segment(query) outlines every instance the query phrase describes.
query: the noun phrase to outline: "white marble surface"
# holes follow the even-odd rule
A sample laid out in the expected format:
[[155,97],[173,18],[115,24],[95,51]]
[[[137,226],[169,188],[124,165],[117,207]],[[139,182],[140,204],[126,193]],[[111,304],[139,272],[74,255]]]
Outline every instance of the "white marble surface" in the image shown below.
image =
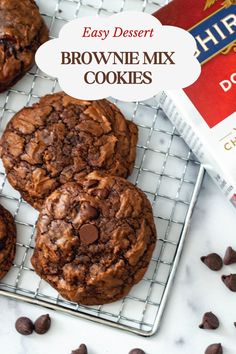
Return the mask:
[[[199,257],[213,251],[223,255],[225,249],[229,244],[236,248],[236,212],[222,196],[207,175],[194,213],[191,228],[186,242],[177,275],[159,332],[151,338],[143,338],[82,320],[70,317],[49,311],[52,318],[52,328],[46,335],[42,336],[34,334],[28,337],[20,336],[14,329],[15,319],[23,314],[33,319],[45,312],[45,309],[15,301],[0,298],[0,352],[6,354],[68,354],[82,342],[87,343],[89,350],[89,354],[127,354],[131,348],[140,347],[144,349],[147,354],[203,354],[207,345],[216,342],[222,342],[224,349],[224,354],[236,354],[236,328],[232,325],[236,318],[236,294],[229,291],[220,280],[221,275],[236,271],[236,265],[225,267],[219,272],[212,272],[200,262]],[[202,315],[205,311],[213,311],[220,318],[220,328],[215,331],[205,331],[198,328]]]

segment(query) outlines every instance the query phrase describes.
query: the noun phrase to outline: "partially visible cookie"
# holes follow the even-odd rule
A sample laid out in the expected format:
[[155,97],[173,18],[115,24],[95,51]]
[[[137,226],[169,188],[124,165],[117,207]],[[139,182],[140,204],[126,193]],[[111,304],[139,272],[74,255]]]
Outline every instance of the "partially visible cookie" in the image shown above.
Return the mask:
[[0,279],[2,279],[8,271],[9,270],[11,266],[15,256],[16,246],[16,228],[13,217],[12,216],[9,211],[7,211],[4,207],[0,205]]
[[38,275],[51,284],[65,299],[87,305],[103,304],[113,302],[127,295],[133,285],[141,280],[147,270],[156,242],[156,234],[151,205],[144,193],[126,180],[120,177],[108,176],[103,177],[94,172],[75,183],[69,183],[62,186],[51,194],[46,200],[42,208],[37,225],[36,247],[31,261]]
[[48,30],[40,14],[36,3],[32,0],[0,0],[0,92],[3,92],[12,86],[30,69],[34,62],[35,53],[39,46],[48,40]]
[[77,100],[61,92],[43,97],[38,103],[28,108],[24,108],[14,116],[7,126],[0,142],[0,152],[8,179],[12,186],[20,192],[24,199],[36,209],[40,209],[45,198],[60,185],[77,179],[95,170],[106,172],[112,175],[127,177],[132,171],[136,155],[137,131],[136,125],[126,119],[118,108],[107,100],[89,101]]

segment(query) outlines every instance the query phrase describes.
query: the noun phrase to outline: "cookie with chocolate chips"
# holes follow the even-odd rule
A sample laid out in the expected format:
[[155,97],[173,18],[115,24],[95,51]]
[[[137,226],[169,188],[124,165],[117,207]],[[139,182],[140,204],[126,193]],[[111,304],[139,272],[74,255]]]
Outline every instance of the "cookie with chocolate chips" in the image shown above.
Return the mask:
[[112,176],[102,176],[95,171],[83,179],[63,185],[47,198],[42,208],[37,225],[36,247],[31,261],[38,275],[51,284],[65,299],[87,305],[92,305],[109,303],[117,300],[128,294],[132,286],[140,281],[145,273],[151,258],[156,242],[156,234],[151,205],[144,193],[123,178]]
[[35,53],[39,46],[48,40],[48,30],[40,14],[36,3],[32,0],[0,0],[0,92],[3,92],[12,86],[31,68],[34,62]]
[[107,100],[87,101],[74,99],[62,92],[43,97],[38,103],[28,108],[24,108],[14,116],[7,126],[0,142],[0,152],[8,179],[12,186],[19,191],[24,199],[35,208],[40,210],[44,200],[52,192],[62,184],[73,181],[95,170],[106,172],[112,175],[127,177],[132,171],[136,155],[137,129],[135,124],[126,120],[118,108]]
[[0,279],[2,279],[6,274],[10,268],[14,259],[15,255],[16,247],[16,228],[13,217],[12,216],[9,211],[0,205]]

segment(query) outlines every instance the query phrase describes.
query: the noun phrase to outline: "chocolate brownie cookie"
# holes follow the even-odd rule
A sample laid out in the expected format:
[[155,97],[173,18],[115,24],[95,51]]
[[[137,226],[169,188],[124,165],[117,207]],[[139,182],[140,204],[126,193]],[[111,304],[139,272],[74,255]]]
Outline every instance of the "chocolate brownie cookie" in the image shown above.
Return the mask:
[[128,294],[132,286],[142,279],[150,261],[156,242],[156,234],[151,205],[144,193],[123,178],[112,176],[101,177],[97,172],[93,172],[86,177],[78,181],[65,184],[51,194],[46,200],[40,214],[37,226],[36,247],[31,261],[38,275],[51,284],[66,299],[83,304],[92,305],[109,303],[117,300]]
[[24,108],[12,118],[7,127],[0,142],[0,153],[7,173],[8,179],[12,186],[18,190],[26,201],[39,210],[45,198],[54,190],[62,184],[74,180],[95,170],[105,171],[111,174],[126,177],[130,174],[133,168],[136,153],[137,129],[135,124],[126,120],[118,108],[106,100],[88,101],[76,100],[61,92],[51,95],[47,95],[36,104],[29,108]]
[[29,70],[34,63],[34,59],[35,53],[39,46],[48,40],[48,30],[42,18],[41,17],[37,6],[33,0],[0,0],[0,92],[3,92],[12,86]]
[[0,278],[1,280],[8,271],[11,266],[15,256],[16,244],[16,229],[13,217],[12,216],[5,208],[0,205]]

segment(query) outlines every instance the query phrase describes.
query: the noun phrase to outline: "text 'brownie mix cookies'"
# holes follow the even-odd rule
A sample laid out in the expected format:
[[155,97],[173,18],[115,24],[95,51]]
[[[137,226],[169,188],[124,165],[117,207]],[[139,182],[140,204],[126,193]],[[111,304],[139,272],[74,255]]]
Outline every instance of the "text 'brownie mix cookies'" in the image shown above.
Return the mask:
[[35,53],[39,46],[48,40],[48,30],[40,14],[36,3],[32,0],[0,0],[0,92],[5,91],[13,85],[30,69],[34,62]]
[[104,171],[112,175],[127,177],[132,171],[136,154],[137,128],[135,124],[126,120],[118,108],[106,100],[90,101],[77,100],[61,92],[43,97],[38,103],[28,108],[24,108],[14,116],[7,126],[0,143],[0,152],[8,179],[12,186],[19,191],[24,199],[36,208],[40,209],[45,198],[60,185],[70,181],[76,180],[81,176],[96,170]]
[[8,211],[3,207],[0,204],[0,279],[2,279],[8,271],[10,268],[14,259],[16,250],[16,228],[13,217],[12,216],[9,211]]
[[126,180],[120,177],[108,176],[103,177],[95,171],[77,182],[65,184],[51,194],[46,200],[41,211],[37,225],[36,246],[31,261],[38,275],[48,282],[65,298],[71,301],[87,305],[92,305],[109,303],[117,300],[128,294],[132,286],[140,281],[144,275],[150,261],[156,242],[156,234],[151,205],[144,193]]

